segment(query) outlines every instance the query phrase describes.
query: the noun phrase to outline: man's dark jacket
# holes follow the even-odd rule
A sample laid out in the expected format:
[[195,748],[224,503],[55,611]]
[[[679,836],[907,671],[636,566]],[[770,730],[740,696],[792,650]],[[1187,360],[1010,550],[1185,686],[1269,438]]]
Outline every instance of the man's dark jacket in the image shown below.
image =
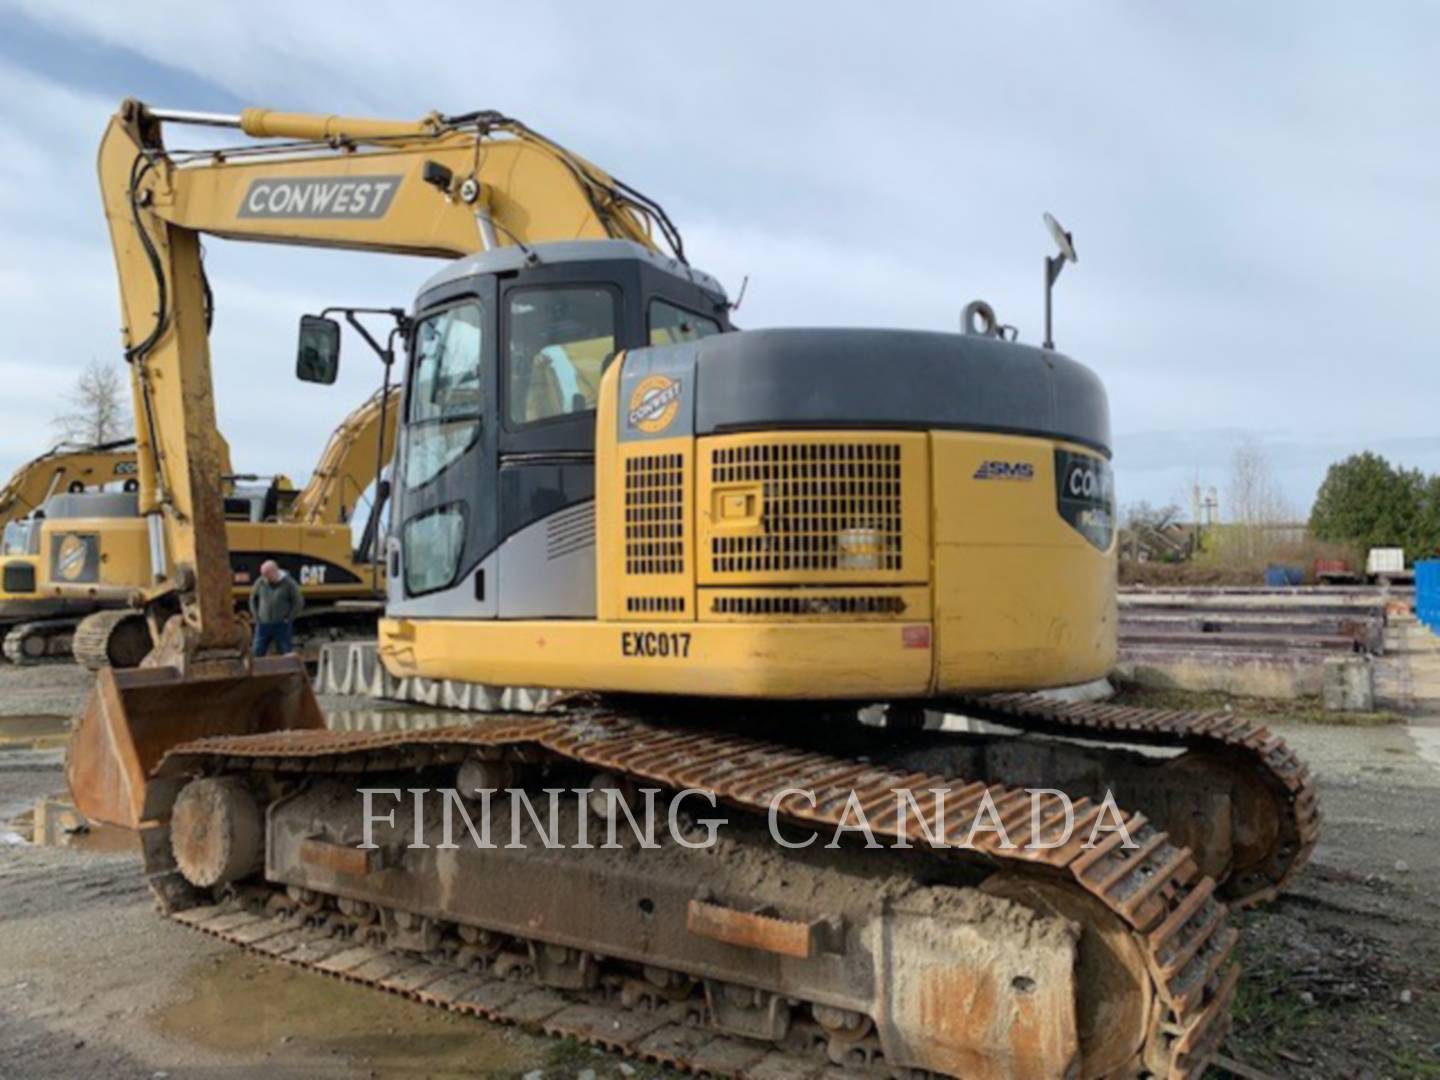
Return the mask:
[[249,609],[256,622],[264,624],[289,623],[302,612],[304,605],[304,599],[300,588],[290,576],[284,573],[274,584],[262,577],[255,582],[249,598]]

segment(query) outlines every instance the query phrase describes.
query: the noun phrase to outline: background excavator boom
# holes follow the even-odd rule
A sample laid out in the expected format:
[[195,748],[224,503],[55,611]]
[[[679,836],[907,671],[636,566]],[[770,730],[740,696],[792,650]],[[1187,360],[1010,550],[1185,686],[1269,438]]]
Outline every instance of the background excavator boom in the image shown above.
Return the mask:
[[389,461],[393,453],[400,392],[398,386],[377,392],[344,419],[328,440],[309,481],[292,502],[289,516],[296,522],[309,525],[346,524],[352,521],[359,500],[376,479],[377,460]]
[[109,443],[83,447],[58,446],[21,466],[0,489],[0,529],[13,520],[26,516],[41,506],[50,495],[69,491],[76,482],[84,489],[97,488],[109,483],[120,483],[135,476],[135,455],[133,438]]

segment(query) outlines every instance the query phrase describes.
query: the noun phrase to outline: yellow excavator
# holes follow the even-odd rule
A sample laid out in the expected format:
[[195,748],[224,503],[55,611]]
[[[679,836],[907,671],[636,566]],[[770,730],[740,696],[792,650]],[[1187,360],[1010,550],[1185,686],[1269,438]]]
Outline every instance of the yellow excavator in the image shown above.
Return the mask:
[[70,622],[94,608],[93,602],[75,598],[37,598],[37,584],[44,571],[40,554],[40,534],[47,512],[57,497],[91,495],[102,492],[123,493],[138,490],[133,438],[89,446],[60,445],[19,467],[0,491],[0,637],[17,624],[37,620],[58,620]]
[[[148,879],[163,909],[180,922],[255,951],[452,1010],[514,1022],[708,1074],[1015,1077],[1200,1076],[1225,1034],[1237,975],[1227,906],[1271,896],[1308,857],[1320,820],[1306,770],[1279,740],[1233,716],[1061,704],[1031,692],[1105,676],[1115,659],[1115,553],[1108,408],[1100,379],[1070,358],[996,336],[873,330],[734,330],[720,284],[689,265],[678,232],[655,202],[515,120],[489,111],[401,122],[248,110],[238,117],[160,110],[127,100],[106,130],[98,167],[119,273],[137,423],[140,499],[157,558],[147,593],[153,607],[178,604],[141,669],[102,669],[69,748],[67,779],[86,817],[141,830]],[[379,653],[392,673],[578,691],[547,712],[475,716],[455,726],[383,733],[330,730],[297,658],[252,657],[231,603],[208,346],[201,236],[446,257],[392,331],[408,352],[387,550],[387,602]],[[296,373],[320,384],[335,379],[342,326],[323,314],[302,318]],[[477,816],[500,788],[488,825],[517,844],[451,843],[450,816],[419,796],[441,789]],[[237,128],[254,141],[191,154],[165,148],[164,129],[188,123]],[[585,844],[586,832],[648,811],[672,826],[656,843]],[[1004,724],[1002,736],[928,731],[916,721],[928,709]],[[1027,785],[1073,794],[1070,822],[1054,803],[1037,810]],[[1098,790],[1112,783],[1160,808],[1153,820]],[[1113,742],[1159,746],[1160,758],[1110,748]],[[552,810],[520,812],[516,792]]]
[[[0,617],[6,621],[3,655],[15,664],[70,654],[88,668],[137,666],[151,647],[146,615],[129,603],[149,580],[148,529],[138,509],[135,445],[133,441],[72,462],[62,476],[54,456],[39,459],[13,480],[16,507],[32,503],[38,509],[8,528],[3,567],[7,588],[0,596]],[[300,584],[308,605],[299,627],[303,640],[370,631],[375,621],[374,602],[383,592],[383,569],[373,556],[388,483],[385,479],[358,540],[351,531],[357,507],[393,454],[399,390],[386,386],[343,420],[331,435],[307,486],[297,492],[287,478],[234,474],[227,449],[222,450],[222,494],[235,599],[242,608],[261,562],[272,557]],[[110,468],[120,479],[117,491],[84,490],[84,478]],[[37,493],[38,476],[52,477],[66,486],[47,492],[43,503],[25,499],[25,492]]]

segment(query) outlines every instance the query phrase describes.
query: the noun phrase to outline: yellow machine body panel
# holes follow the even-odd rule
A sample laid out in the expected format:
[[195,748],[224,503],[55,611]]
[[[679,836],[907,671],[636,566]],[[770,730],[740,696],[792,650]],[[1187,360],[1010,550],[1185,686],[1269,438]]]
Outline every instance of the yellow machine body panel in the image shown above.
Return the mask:
[[[794,699],[919,698],[960,693],[1069,685],[1105,676],[1116,660],[1115,551],[1111,519],[1066,498],[1061,486],[1074,481],[1078,497],[1109,477],[1098,452],[1067,440],[1018,434],[943,430],[770,430],[716,434],[670,434],[665,407],[641,409],[618,388],[623,359],[611,365],[603,384],[596,417],[596,618],[586,619],[386,618],[380,628],[380,656],[392,673],[496,684],[665,694]],[[619,437],[628,421],[651,424],[645,439]]]
[[41,591],[55,595],[79,595],[88,589],[92,595],[111,590],[137,591],[149,577],[150,561],[146,522],[140,517],[76,517],[46,520],[41,527]]
[[664,621],[388,619],[380,625],[380,654],[387,669],[398,676],[413,675],[503,685],[700,696],[793,699],[837,698],[868,699],[924,696],[930,681],[931,661],[928,648],[905,646],[907,627],[879,624],[822,623],[757,625]]
[[[1105,676],[1116,659],[1115,546],[1100,551],[1066,523],[1057,509],[1056,449],[1084,454],[1085,448],[1041,439],[976,433],[934,432],[929,436],[934,472],[934,606],[936,683],[943,692],[973,688],[1016,689],[1073,684]],[[982,478],[987,461],[1031,465],[1033,473],[1017,470],[1017,478]]]

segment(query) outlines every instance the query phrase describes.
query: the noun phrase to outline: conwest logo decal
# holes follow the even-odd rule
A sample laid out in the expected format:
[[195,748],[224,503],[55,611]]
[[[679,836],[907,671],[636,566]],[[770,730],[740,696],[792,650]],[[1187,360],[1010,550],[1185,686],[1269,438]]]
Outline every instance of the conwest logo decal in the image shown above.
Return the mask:
[[1010,462],[998,460],[985,460],[977,469],[973,475],[974,480],[995,480],[1028,481],[1034,478],[1034,465],[1027,462]]
[[630,427],[651,434],[662,432],[670,426],[678,412],[681,393],[681,381],[662,375],[653,375],[642,380],[632,393],[627,418]]
[[367,176],[268,179],[260,177],[252,181],[241,203],[238,213],[239,218],[335,219],[379,219],[387,213],[402,179],[401,175],[373,175]]

